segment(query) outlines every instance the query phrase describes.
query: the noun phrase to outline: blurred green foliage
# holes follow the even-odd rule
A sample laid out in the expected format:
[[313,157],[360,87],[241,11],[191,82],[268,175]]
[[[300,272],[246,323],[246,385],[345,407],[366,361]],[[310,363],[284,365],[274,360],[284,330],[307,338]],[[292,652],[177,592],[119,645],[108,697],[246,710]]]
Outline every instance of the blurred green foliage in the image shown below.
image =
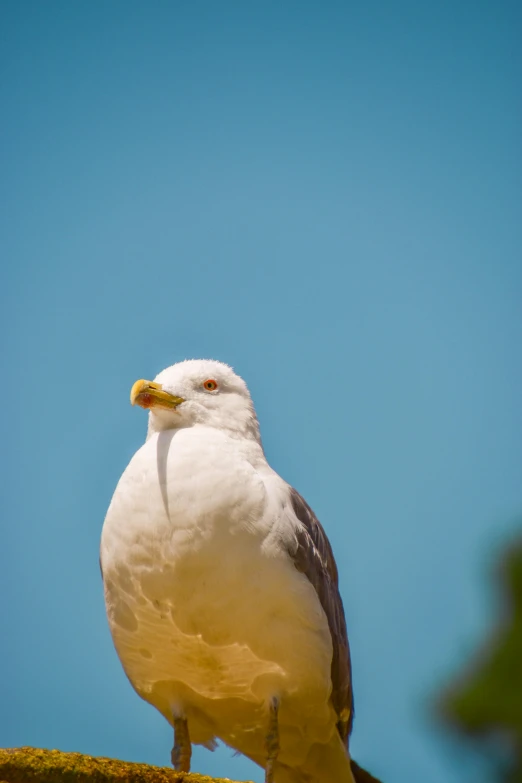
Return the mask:
[[517,541],[508,548],[499,561],[496,572],[496,580],[500,593],[500,601],[497,624],[474,658],[449,686],[438,701],[438,712],[445,724],[470,741],[491,766],[493,779],[502,783],[522,783],[522,541]]

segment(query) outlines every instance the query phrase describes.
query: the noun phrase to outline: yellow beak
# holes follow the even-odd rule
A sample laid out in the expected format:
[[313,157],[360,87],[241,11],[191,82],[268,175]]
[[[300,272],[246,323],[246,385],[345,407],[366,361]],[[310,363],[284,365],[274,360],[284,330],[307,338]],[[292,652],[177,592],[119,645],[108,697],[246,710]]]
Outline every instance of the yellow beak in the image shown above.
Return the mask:
[[138,405],[144,409],[159,408],[170,410],[176,409],[180,404],[184,402],[183,398],[173,395],[168,392],[164,391],[161,384],[141,379],[133,384],[130,395],[130,401],[132,405]]

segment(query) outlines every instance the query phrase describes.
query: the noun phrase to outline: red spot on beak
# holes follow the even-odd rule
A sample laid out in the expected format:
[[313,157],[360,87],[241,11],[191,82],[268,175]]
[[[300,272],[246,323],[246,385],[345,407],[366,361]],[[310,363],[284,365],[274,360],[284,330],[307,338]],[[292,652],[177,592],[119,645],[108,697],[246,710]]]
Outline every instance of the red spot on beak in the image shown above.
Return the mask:
[[143,394],[139,396],[139,400],[138,401],[140,406],[147,409],[151,408],[153,404],[153,399],[152,395],[148,394]]

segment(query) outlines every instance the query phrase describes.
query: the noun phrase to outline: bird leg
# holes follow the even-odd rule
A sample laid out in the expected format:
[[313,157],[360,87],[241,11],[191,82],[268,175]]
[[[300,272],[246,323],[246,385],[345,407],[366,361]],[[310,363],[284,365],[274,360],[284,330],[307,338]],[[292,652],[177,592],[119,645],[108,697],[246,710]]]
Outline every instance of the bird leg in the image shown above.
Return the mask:
[[269,708],[269,721],[265,744],[266,755],[265,778],[265,783],[274,783],[274,766],[280,749],[279,740],[278,711],[279,707],[279,700],[275,698],[271,700]]
[[174,720],[174,745],[171,754],[171,759],[174,769],[179,772],[190,772],[191,752],[192,754],[188,725],[186,718],[175,717]]

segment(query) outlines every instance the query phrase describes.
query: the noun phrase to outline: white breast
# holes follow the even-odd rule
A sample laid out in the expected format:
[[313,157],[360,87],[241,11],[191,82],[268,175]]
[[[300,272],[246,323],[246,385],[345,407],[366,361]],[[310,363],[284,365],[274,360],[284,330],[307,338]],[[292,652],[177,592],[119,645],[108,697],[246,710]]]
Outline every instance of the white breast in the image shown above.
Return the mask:
[[[192,740],[206,742],[215,734],[248,753],[248,736],[262,720],[263,703],[273,694],[286,694],[280,720],[292,722],[299,713],[316,741],[327,741],[335,722],[329,702],[332,645],[325,616],[312,586],[296,569],[282,547],[268,545],[283,507],[267,489],[275,474],[254,462],[235,441],[215,430],[196,428],[153,435],[133,458],[118,485],[105,520],[101,549],[107,610],[114,643],[128,677],[140,695],[156,706],[169,720],[179,707],[191,715]],[[288,736],[284,747],[299,754],[299,736]]]

